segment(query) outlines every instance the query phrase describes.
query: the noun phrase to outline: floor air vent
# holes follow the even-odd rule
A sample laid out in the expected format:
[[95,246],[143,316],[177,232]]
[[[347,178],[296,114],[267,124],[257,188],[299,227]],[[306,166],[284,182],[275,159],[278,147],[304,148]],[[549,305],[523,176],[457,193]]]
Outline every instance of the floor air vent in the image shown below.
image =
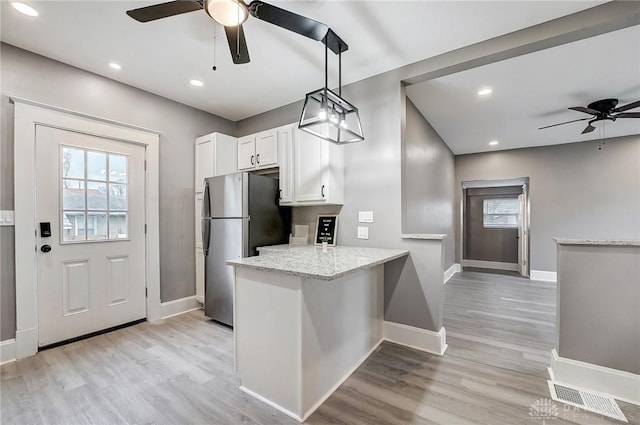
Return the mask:
[[551,394],[553,400],[577,407],[615,419],[626,422],[628,422],[615,400],[611,397],[606,395],[578,389],[570,387],[566,385],[548,381]]

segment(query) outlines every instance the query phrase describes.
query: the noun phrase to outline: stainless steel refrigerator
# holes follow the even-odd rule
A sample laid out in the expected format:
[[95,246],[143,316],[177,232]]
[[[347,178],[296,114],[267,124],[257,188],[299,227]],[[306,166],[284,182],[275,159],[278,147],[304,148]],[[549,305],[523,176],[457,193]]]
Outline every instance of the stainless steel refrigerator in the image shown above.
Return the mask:
[[278,180],[265,176],[246,173],[237,173],[205,179],[202,208],[202,233],[205,262],[205,315],[217,321],[233,327],[233,288],[234,282],[233,267],[225,264],[226,260],[257,255],[256,247],[287,243],[291,227],[291,213],[289,207],[279,207],[279,189]]

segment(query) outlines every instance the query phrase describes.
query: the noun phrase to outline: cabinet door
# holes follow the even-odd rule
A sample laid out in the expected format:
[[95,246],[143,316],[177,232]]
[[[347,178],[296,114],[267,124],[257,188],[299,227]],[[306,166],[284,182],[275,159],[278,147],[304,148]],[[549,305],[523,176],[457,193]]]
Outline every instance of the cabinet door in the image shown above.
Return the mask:
[[328,192],[329,147],[328,142],[303,131],[297,131],[294,140],[294,188],[295,200],[299,202],[322,202],[327,201],[325,197]]
[[239,171],[251,169],[255,168],[256,163],[255,160],[255,136],[249,136],[238,139],[238,169]]
[[214,176],[214,168],[213,164],[214,154],[214,144],[212,138],[209,136],[204,136],[196,139],[195,152],[195,192],[202,192],[203,188],[203,182],[205,178]]
[[216,176],[234,173],[238,171],[238,140],[233,137],[218,133],[215,134],[215,166],[214,175]]
[[258,168],[264,168],[278,166],[278,143],[277,132],[273,130],[264,132],[260,133],[256,136],[255,144],[256,158],[256,164]]
[[292,203],[294,201],[293,194],[293,165],[294,161],[293,150],[293,143],[294,127],[290,126],[280,128],[277,132],[279,160],[279,177],[280,203],[284,205]]

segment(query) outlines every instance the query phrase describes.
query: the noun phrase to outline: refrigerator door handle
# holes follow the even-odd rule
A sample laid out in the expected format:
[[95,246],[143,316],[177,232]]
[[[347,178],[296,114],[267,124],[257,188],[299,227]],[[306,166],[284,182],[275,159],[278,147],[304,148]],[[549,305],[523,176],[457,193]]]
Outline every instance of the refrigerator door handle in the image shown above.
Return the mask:
[[202,226],[201,224],[202,238],[202,244],[205,257],[208,255],[210,236],[210,196],[209,185],[207,181],[205,180],[203,195],[202,209],[201,214]]

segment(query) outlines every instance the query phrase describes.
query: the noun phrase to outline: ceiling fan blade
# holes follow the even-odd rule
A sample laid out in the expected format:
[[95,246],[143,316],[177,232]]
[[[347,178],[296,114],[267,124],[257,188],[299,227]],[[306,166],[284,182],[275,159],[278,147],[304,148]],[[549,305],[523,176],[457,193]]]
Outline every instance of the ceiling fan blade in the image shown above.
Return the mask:
[[126,11],[127,15],[140,22],[147,22],[172,16],[202,9],[202,2],[195,0],[178,0]]
[[627,112],[623,113],[619,113],[612,117],[616,118],[614,119],[621,118],[640,118],[640,112]]
[[582,132],[581,134],[584,134],[589,133],[595,130],[595,126],[594,128],[590,123]]
[[329,29],[327,25],[322,23],[266,3],[259,0],[253,0],[249,6],[249,12],[254,17],[297,33],[317,41],[323,40]]
[[600,112],[596,110],[584,107],[579,106],[577,107],[571,107],[567,109],[582,112],[593,115],[597,115],[601,113]]
[[640,100],[614,109],[613,110],[612,112],[621,112],[640,107]]
[[229,46],[234,64],[242,64],[250,62],[250,58],[242,25],[229,27],[224,27]]
[[590,117],[586,118],[578,119],[566,122],[556,124],[542,127],[538,129],[544,129],[553,127],[563,125],[570,123],[587,120],[588,120],[592,119]]

